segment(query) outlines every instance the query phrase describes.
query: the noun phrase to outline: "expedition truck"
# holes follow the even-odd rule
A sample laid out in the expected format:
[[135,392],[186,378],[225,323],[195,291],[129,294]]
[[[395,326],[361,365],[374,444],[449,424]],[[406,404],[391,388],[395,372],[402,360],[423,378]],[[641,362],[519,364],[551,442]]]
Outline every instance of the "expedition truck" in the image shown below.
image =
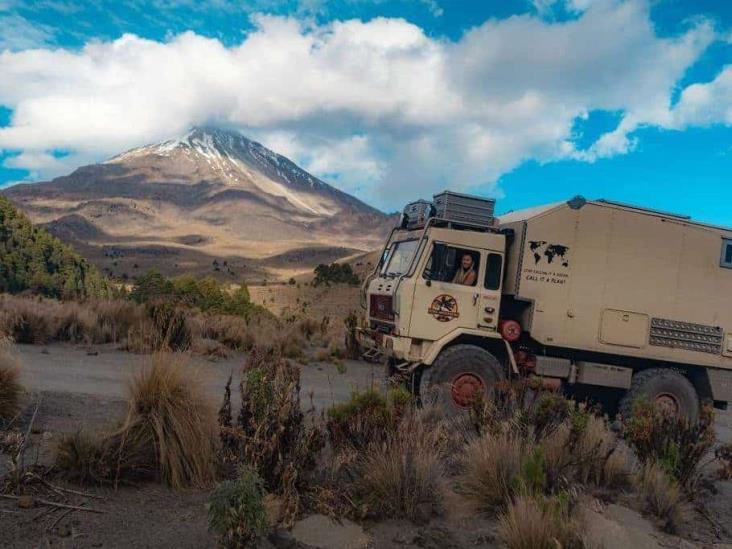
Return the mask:
[[[493,217],[493,201],[449,192],[435,195],[433,202],[419,201],[406,206],[400,225],[391,231],[376,269],[363,285],[368,325],[358,334],[369,355],[384,357],[389,374],[401,374],[418,394],[433,390],[435,398],[451,412],[470,406],[476,391],[487,392],[492,384],[511,376],[533,377],[546,386],[615,404],[623,415],[630,414],[632,401],[643,396],[663,408],[695,419],[702,400],[724,409],[732,398],[732,229],[695,222],[688,217],[604,200],[575,199]],[[476,274],[458,283],[457,272],[468,263]]]

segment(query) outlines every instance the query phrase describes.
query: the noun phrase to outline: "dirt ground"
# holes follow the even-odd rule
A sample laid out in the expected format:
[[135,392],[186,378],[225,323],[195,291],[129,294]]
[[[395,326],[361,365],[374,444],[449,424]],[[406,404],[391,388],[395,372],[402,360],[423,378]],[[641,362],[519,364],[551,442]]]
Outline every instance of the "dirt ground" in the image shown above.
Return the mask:
[[[22,511],[13,500],[0,499],[0,547],[168,547],[183,548],[216,547],[216,538],[207,531],[207,491],[191,490],[175,492],[154,483],[133,487],[84,489],[96,498],[69,495],[69,503],[96,508],[104,513],[50,511],[44,506]],[[62,435],[81,430],[96,430],[112,426],[124,417],[126,385],[130,377],[149,361],[149,357],[121,352],[106,346],[88,348],[70,345],[29,346],[19,345],[12,348],[22,365],[21,380],[27,392],[24,398],[25,410],[19,421],[26,429],[38,402],[32,438],[34,446],[27,459],[44,464],[51,464],[55,445]],[[644,547],[705,547],[721,549],[732,540],[732,505],[732,483],[724,482],[703,497],[709,521],[697,513],[690,516],[683,540],[659,534],[645,519],[623,507],[613,510],[620,518],[612,516],[612,506],[597,514],[596,524],[609,549],[621,538],[623,548]],[[497,547],[495,520],[463,512],[458,505],[449,504],[447,516],[427,525],[415,525],[402,521],[387,521],[375,524],[353,525],[360,535],[315,544],[324,547],[364,547],[364,538],[369,547],[416,548]],[[344,361],[345,369],[328,363],[314,362],[302,366],[303,403],[321,410],[334,403],[347,399],[352,391],[378,385],[383,381],[381,367],[358,361]],[[199,357],[190,358],[191,374],[197,377],[214,406],[218,408],[228,376],[233,373],[236,385],[243,355],[213,362]],[[732,412],[718,412],[716,428],[721,441],[732,441]],[[277,547],[308,547],[287,537]],[[0,460],[0,477],[8,463]],[[272,547],[272,542],[264,540],[262,547]],[[78,486],[62,485],[77,490]]]

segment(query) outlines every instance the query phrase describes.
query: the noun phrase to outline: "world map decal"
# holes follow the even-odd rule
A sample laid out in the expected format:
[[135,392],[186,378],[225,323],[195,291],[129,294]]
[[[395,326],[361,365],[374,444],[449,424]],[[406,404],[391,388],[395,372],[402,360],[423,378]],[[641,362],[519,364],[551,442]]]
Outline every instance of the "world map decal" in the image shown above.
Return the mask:
[[529,241],[529,246],[534,258],[535,265],[539,265],[543,262],[553,265],[561,264],[562,267],[569,268],[569,247],[559,244],[551,244],[546,241]]

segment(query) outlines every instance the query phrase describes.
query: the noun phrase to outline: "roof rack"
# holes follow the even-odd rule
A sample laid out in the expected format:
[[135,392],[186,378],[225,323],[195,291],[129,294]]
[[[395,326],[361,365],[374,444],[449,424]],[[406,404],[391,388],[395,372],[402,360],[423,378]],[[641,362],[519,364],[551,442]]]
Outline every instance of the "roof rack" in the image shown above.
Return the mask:
[[665,216],[685,220],[692,220],[691,216],[682,214],[678,214],[661,210],[653,209],[625,203],[604,199],[599,199],[597,202],[631,209]]

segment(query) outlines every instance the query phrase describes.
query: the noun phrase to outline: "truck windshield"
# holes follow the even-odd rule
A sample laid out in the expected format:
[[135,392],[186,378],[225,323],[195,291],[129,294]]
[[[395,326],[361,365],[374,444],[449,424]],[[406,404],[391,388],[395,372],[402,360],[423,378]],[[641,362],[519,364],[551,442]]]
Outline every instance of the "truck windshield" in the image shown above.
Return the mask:
[[394,243],[386,261],[381,271],[381,276],[399,276],[405,274],[410,265],[416,251],[418,244],[418,239],[403,241]]

